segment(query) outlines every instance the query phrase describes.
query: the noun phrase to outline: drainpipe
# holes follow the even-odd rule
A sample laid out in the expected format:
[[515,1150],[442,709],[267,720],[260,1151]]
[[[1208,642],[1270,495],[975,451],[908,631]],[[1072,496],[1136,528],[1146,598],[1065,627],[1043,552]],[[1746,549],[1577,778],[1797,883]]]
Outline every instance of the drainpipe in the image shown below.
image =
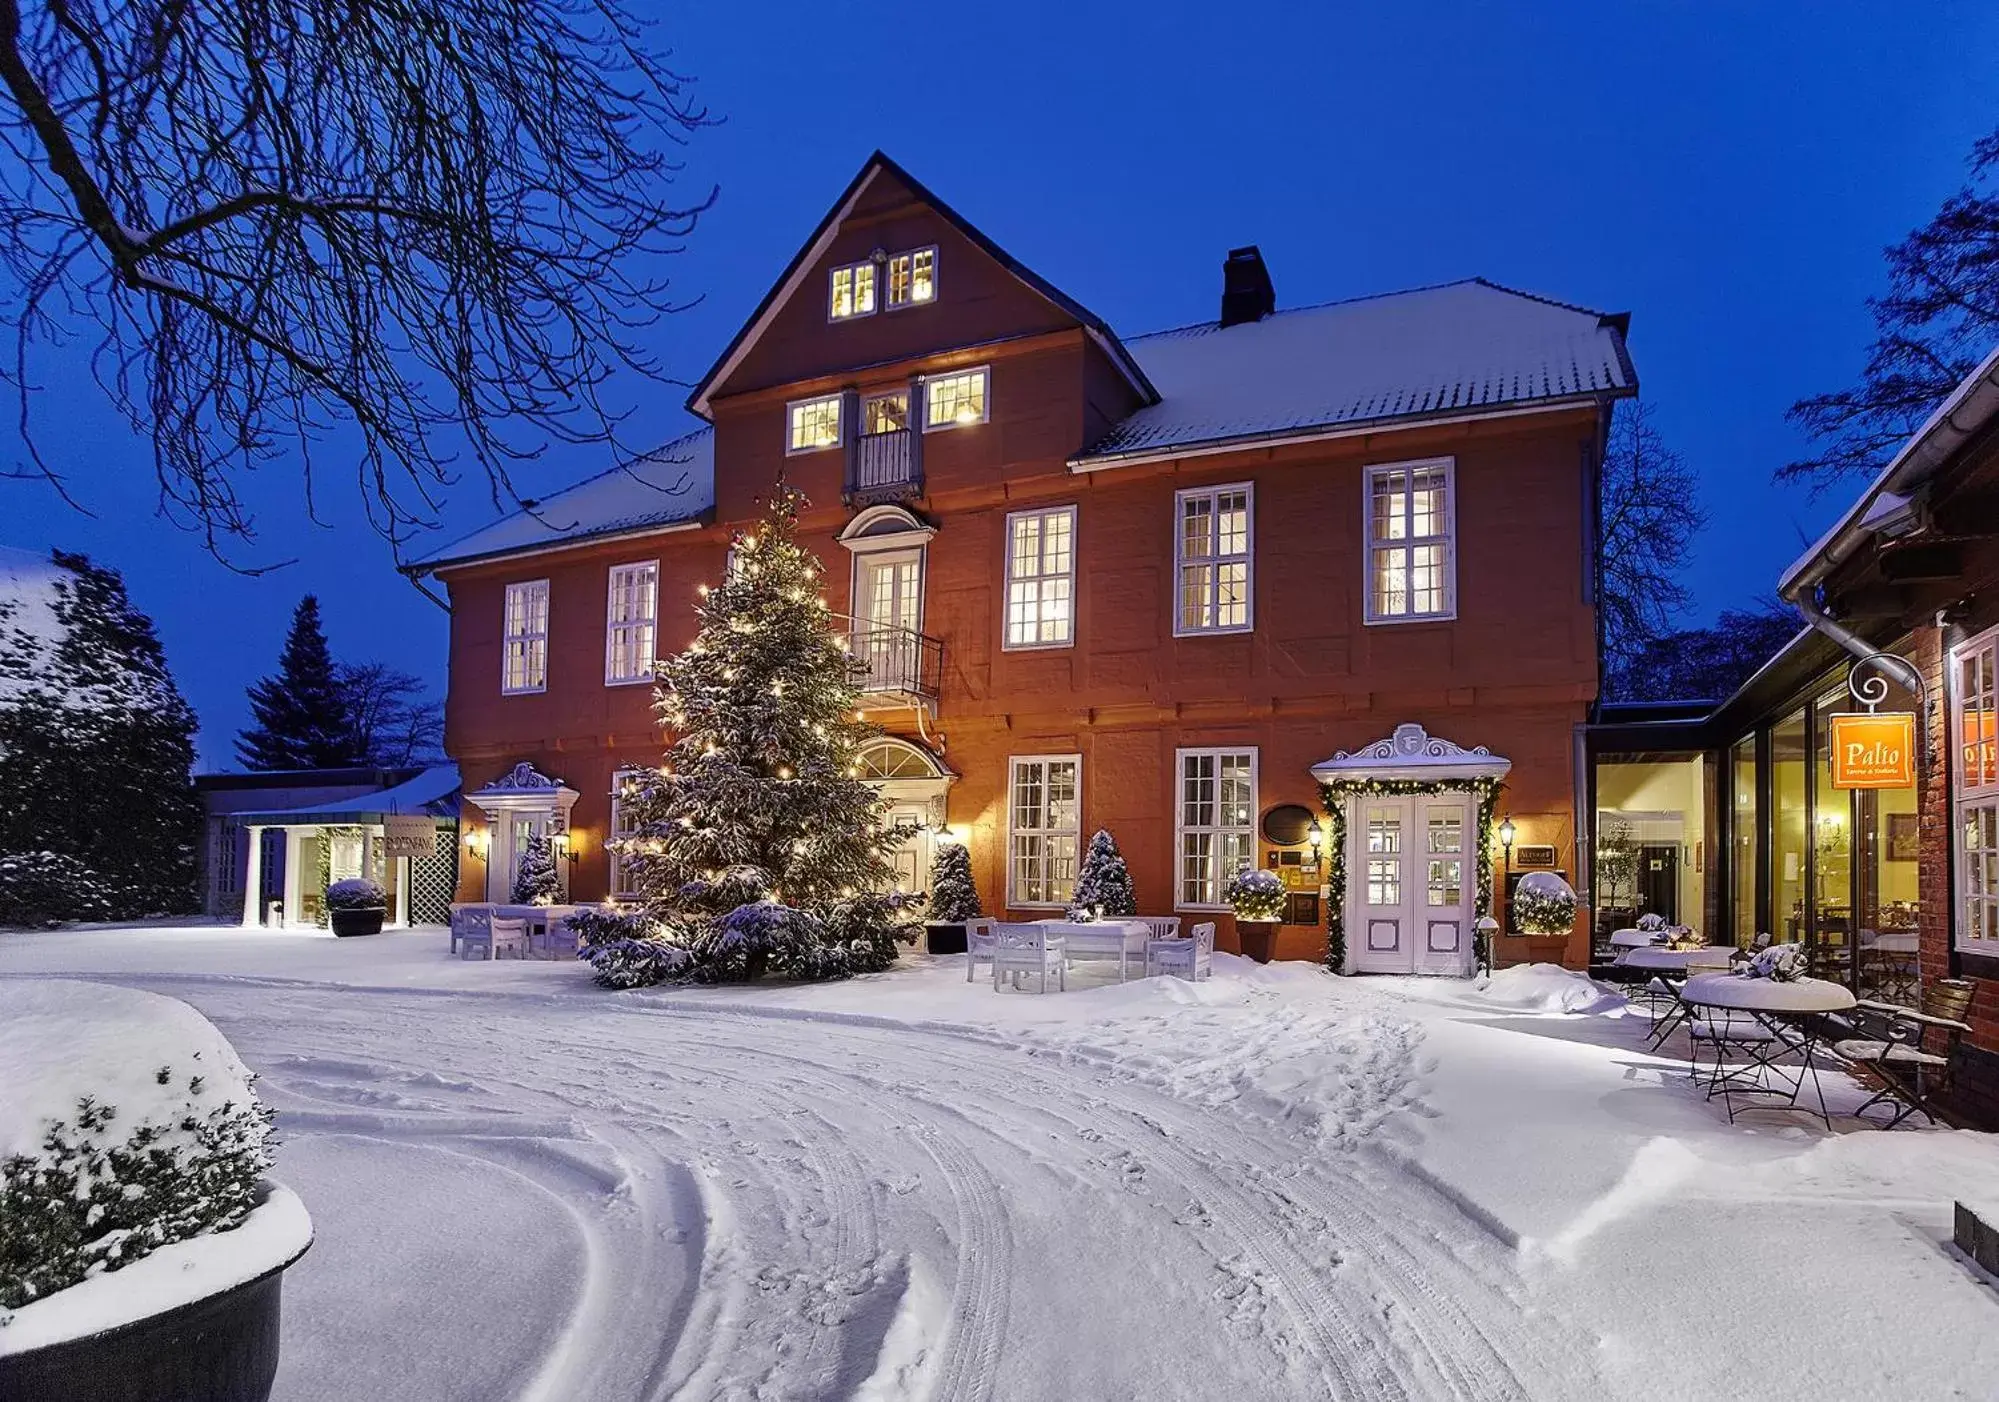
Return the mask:
[[1924,697],[1926,690],[1920,672],[1901,656],[1877,649],[1831,616],[1819,603],[1814,592],[1802,592],[1792,602],[1807,625],[1823,634],[1858,659],[1867,663],[1918,698]]

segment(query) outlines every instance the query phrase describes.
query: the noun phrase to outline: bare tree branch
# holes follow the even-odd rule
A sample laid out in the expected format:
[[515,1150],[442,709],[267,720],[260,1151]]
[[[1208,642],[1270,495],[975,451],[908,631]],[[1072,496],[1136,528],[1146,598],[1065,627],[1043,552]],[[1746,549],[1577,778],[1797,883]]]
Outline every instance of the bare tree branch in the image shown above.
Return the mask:
[[638,339],[677,307],[659,273],[714,199],[670,200],[678,146],[710,119],[649,44],[650,28],[617,0],[0,0],[0,139],[18,163],[0,176],[0,276],[12,277],[15,354],[3,372],[19,397],[25,473],[61,483],[32,404],[38,363],[69,352],[66,332],[89,327],[91,368],[111,402],[152,444],[163,513],[203,533],[218,555],[254,537],[241,490],[248,472],[294,457],[312,507],[318,450],[337,430],[371,523],[397,548],[431,524],[465,457],[497,506],[517,504],[510,473],[554,443],[609,445],[617,462],[636,457],[603,390],[622,371],[665,379]]
[[1618,695],[1627,692],[1630,668],[1651,642],[1667,634],[1693,601],[1682,575],[1707,516],[1699,503],[1699,482],[1693,470],[1668,446],[1654,424],[1649,405],[1637,401],[1620,408],[1614,420],[1603,467],[1600,512],[1602,581],[1597,604],[1603,622],[1606,690]]

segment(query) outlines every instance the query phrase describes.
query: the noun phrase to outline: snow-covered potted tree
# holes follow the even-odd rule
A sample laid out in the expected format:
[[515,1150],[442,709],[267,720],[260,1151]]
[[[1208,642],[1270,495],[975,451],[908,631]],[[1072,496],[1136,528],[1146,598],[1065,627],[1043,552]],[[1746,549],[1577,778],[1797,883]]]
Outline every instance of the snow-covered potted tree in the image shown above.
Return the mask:
[[325,901],[333,934],[340,936],[358,936],[379,933],[383,926],[386,914],[386,894],[382,886],[372,880],[364,878],[347,878],[330,883],[326,892]]
[[1126,863],[1112,835],[1101,828],[1093,835],[1078,873],[1070,905],[1071,918],[1083,920],[1129,917],[1137,913],[1134,886]]
[[1537,962],[1560,962],[1577,915],[1578,899],[1573,889],[1565,879],[1553,872],[1537,871],[1523,876],[1513,892],[1511,913],[1514,926],[1528,937],[1529,957]]
[[981,905],[974,880],[967,846],[959,841],[939,840],[932,863],[929,918],[926,924],[927,949],[933,954],[963,953],[967,947],[964,922],[982,914]]
[[0,1194],[0,1397],[56,1402],[264,1402],[277,1366],[282,1273],[311,1245],[311,1222],[298,1198],[264,1176],[271,1163],[271,1111],[257,1102],[251,1075],[219,1032],[189,1005],[160,995],[76,981],[0,981]]
[[554,904],[560,896],[560,882],[556,871],[552,844],[545,835],[529,839],[522,850],[510,892],[512,904],[545,906]]
[[1225,885],[1223,894],[1235,916],[1239,941],[1244,955],[1260,963],[1268,963],[1273,956],[1276,934],[1285,905],[1285,889],[1275,873],[1261,868],[1250,867],[1237,872]]

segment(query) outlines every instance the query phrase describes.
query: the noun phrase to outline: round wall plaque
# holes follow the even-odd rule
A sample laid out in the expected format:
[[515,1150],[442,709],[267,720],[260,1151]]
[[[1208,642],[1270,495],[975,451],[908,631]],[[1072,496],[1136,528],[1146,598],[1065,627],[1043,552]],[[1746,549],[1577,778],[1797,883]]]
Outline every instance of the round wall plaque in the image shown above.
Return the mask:
[[1266,812],[1262,821],[1263,836],[1276,846],[1298,846],[1306,843],[1308,831],[1317,816],[1310,808],[1296,804],[1274,806]]

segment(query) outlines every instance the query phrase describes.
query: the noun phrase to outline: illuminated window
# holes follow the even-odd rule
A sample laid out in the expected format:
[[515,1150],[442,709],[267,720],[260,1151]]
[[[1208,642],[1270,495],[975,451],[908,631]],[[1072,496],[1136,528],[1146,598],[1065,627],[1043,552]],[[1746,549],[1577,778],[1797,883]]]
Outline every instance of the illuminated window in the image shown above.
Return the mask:
[[1402,827],[1399,815],[1370,813],[1366,830],[1366,903],[1373,906],[1396,906],[1401,904],[1402,860]]
[[1007,609],[1005,646],[1010,649],[1068,646],[1074,642],[1075,506],[1014,513],[1007,518]]
[[614,843],[607,843],[610,871],[610,894],[615,898],[632,898],[638,894],[633,876],[623,855],[615,844],[616,839],[630,838],[637,830],[638,824],[633,800],[637,798],[640,786],[648,779],[648,771],[641,769],[620,769],[613,776],[611,795],[609,836]]
[[788,425],[787,454],[795,454],[836,446],[841,442],[841,398],[838,394],[794,402],[788,404]]
[[1176,494],[1177,527],[1176,554],[1177,595],[1176,634],[1243,631],[1252,626],[1252,486],[1246,483]]
[[1958,902],[1956,945],[1963,950],[1999,955],[1999,629],[1992,629],[1952,651],[1950,679],[1951,732],[1960,757],[1952,777],[1956,815]]
[[1232,876],[1254,864],[1253,816],[1256,809],[1256,750],[1247,749],[1178,750],[1180,797],[1176,826],[1180,864],[1179,908],[1224,909],[1223,889]]
[[862,431],[864,435],[873,436],[900,431],[908,428],[908,391],[894,391],[869,397],[863,402]]
[[1463,819],[1460,814],[1431,814],[1428,820],[1428,847],[1426,901],[1431,908],[1446,908],[1460,906],[1463,897],[1464,853]]
[[606,645],[606,684],[621,684],[652,680],[655,652],[658,570],[657,561],[613,567],[609,575]]
[[1451,497],[1452,459],[1445,459],[1371,467],[1366,473],[1368,532],[1367,621],[1376,622],[1455,617],[1454,517]]
[[548,642],[549,582],[544,579],[510,584],[504,593],[503,694],[543,692],[546,688]]
[[984,367],[975,370],[928,379],[925,386],[927,407],[925,431],[986,422],[988,415],[988,370]]
[[1008,906],[1064,908],[1073,895],[1080,841],[1080,755],[1013,757],[1010,770]]
[[936,296],[936,262],[937,250],[933,247],[894,255],[889,259],[887,267],[887,306],[892,309],[932,302]]
[[832,269],[830,280],[829,317],[833,320],[842,320],[871,314],[875,311],[876,271],[874,263],[865,261]]

